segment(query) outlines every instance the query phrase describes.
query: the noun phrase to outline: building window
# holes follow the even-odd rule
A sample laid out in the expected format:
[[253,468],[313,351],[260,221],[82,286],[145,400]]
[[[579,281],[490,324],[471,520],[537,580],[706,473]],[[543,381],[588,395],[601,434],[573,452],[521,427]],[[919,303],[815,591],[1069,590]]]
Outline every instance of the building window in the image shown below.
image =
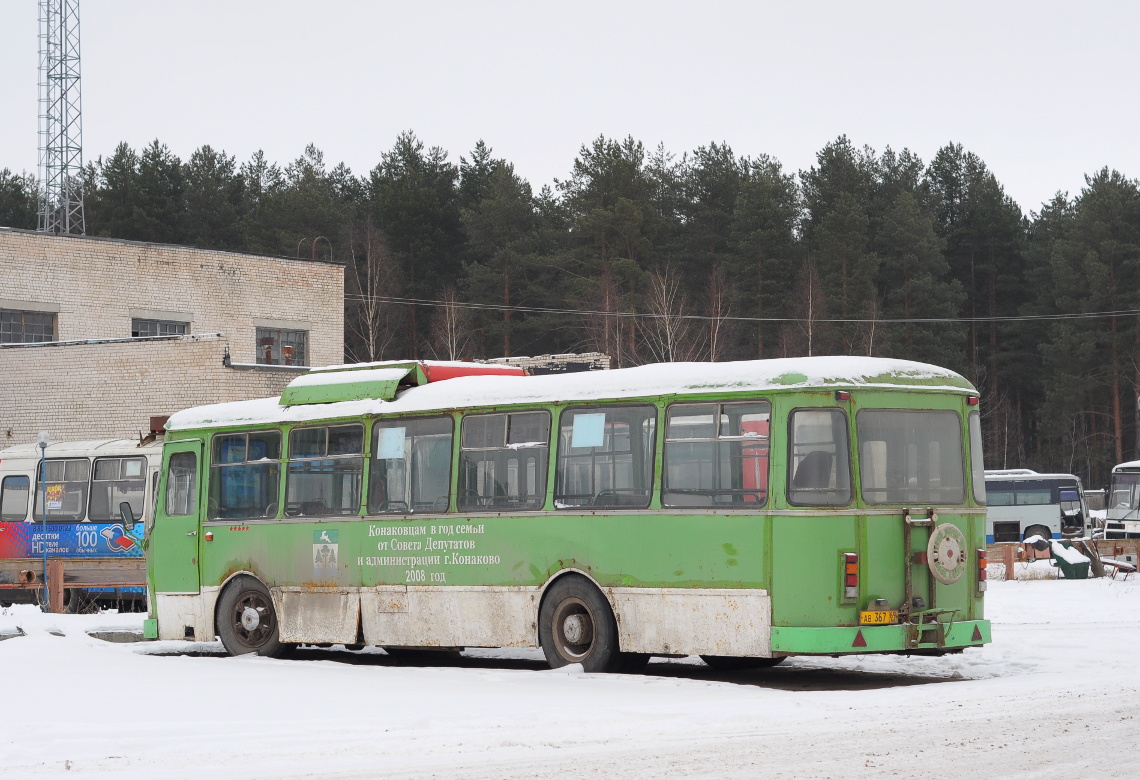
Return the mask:
[[303,330],[294,330],[263,328],[256,328],[257,348],[257,363],[272,365],[288,365],[303,366],[307,365],[307,354],[306,350],[307,332]]
[[132,318],[131,325],[131,337],[145,337],[166,336],[187,335],[189,331],[189,322],[136,318]]
[[29,343],[50,342],[55,340],[55,313],[13,310],[0,310],[0,343]]

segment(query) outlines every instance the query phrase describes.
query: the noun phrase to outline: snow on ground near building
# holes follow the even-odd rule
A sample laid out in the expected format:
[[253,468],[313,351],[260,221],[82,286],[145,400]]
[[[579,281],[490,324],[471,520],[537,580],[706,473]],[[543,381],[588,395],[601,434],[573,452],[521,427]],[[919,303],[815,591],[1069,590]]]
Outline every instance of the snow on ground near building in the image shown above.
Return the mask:
[[472,778],[613,777],[779,778],[804,777],[1133,777],[1140,724],[1140,579],[1044,580],[993,582],[987,603],[994,644],[943,658],[884,656],[792,659],[776,669],[734,674],[714,673],[696,659],[654,660],[645,674],[619,677],[545,668],[540,651],[469,651],[463,658],[426,668],[399,664],[381,651],[302,650],[296,660],[222,657],[217,644],[159,643],[113,644],[86,635],[85,630],[139,628],[141,615],[52,616],[22,606],[0,611],[0,635],[21,629],[27,634],[0,642],[5,711],[0,737],[0,776],[281,778],[458,777]]

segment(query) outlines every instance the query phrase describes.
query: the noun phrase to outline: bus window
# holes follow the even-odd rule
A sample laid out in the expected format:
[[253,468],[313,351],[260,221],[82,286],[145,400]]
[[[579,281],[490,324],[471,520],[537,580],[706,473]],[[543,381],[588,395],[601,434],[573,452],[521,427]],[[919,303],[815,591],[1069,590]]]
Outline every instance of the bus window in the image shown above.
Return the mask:
[[142,457],[128,458],[97,458],[95,462],[88,511],[88,520],[105,522],[121,520],[119,505],[125,501],[130,503],[133,515],[137,519],[142,519],[146,484],[145,474],[146,459]]
[[[495,511],[501,508],[538,509],[544,505],[549,444],[550,416],[546,411],[465,416],[462,421],[458,506],[460,510]],[[526,479],[522,478],[519,469],[526,473]]]
[[673,404],[667,413],[662,502],[664,506],[699,507],[741,506],[760,507],[767,502],[770,406],[767,402],[715,404]]
[[276,517],[278,513],[281,440],[280,430],[217,435],[213,439],[213,458],[210,466],[209,503],[209,517],[213,519],[236,519]]
[[[49,521],[60,522],[79,522],[83,520],[86,509],[90,475],[90,460],[83,458],[75,459],[58,459],[46,461],[46,485],[47,513]],[[43,499],[45,488],[42,470],[37,469],[38,476],[35,494],[35,517],[43,517]]]
[[790,504],[805,506],[837,506],[849,504],[852,499],[848,434],[846,413],[837,409],[802,409],[793,412],[790,422],[788,500]]
[[360,510],[363,466],[363,424],[295,429],[291,432],[287,478],[285,515],[290,516],[315,515],[356,515]]
[[987,503],[986,487],[984,471],[983,446],[979,412],[972,412],[969,416],[969,428],[970,458],[972,478],[973,492],[976,503],[983,505]]
[[167,516],[180,516],[196,514],[197,481],[197,471],[196,452],[179,452],[170,455],[166,487],[166,497],[165,512]]
[[863,500],[869,504],[922,503],[945,504],[961,504],[964,499],[964,457],[960,416],[952,411],[862,410],[857,413],[856,424],[860,457],[860,474]]
[[555,502],[558,507],[596,506],[613,507],[648,507],[652,490],[656,413],[656,408],[650,405],[638,406],[589,407],[565,410],[561,416],[556,473]]
[[453,424],[450,416],[379,421],[374,425],[372,459],[370,467],[368,513],[389,513],[446,512],[449,507]]
[[30,484],[29,477],[22,475],[5,476],[0,486],[0,521],[9,522],[19,522],[27,519],[29,502]]

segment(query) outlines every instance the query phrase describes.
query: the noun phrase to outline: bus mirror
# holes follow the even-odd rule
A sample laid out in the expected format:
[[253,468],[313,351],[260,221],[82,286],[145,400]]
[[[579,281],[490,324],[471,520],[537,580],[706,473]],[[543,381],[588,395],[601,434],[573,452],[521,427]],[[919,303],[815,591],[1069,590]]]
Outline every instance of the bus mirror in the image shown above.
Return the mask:
[[136,521],[134,517],[132,508],[129,502],[124,501],[120,503],[120,515],[125,529],[130,530],[134,525]]

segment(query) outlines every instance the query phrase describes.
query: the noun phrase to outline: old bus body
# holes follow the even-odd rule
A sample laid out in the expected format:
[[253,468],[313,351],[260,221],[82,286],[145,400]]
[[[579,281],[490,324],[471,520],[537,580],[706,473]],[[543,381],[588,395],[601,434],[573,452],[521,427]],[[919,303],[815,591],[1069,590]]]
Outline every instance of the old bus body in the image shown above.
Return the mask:
[[963,377],[935,366],[895,360],[823,357],[713,364],[665,364],[565,376],[511,376],[484,364],[392,363],[314,371],[293,381],[281,397],[190,409],[170,417],[149,566],[152,609],[146,632],[161,639],[222,639],[229,651],[275,654],[290,643],[366,644],[394,648],[541,646],[552,666],[578,661],[595,672],[631,668],[654,654],[699,654],[711,663],[769,665],[790,655],[884,652],[945,653],[989,642],[990,628],[983,615],[986,531],[977,393]]
[[[140,444],[139,440],[94,440],[49,443],[43,453],[47,480],[41,478],[41,451],[37,444],[16,445],[0,451],[0,602],[30,603],[42,599],[43,557],[64,560],[65,587],[64,608],[75,611],[103,603],[144,602],[145,589],[139,585],[119,587],[117,583],[143,579],[141,539],[145,525],[151,523],[162,453],[161,440]],[[120,506],[125,502],[131,505],[133,522],[124,522]],[[77,581],[88,582],[89,588],[70,585]]]
[[1112,471],[1111,484],[1108,494],[1104,539],[1111,540],[1140,539],[1140,461],[1132,461],[1116,465]]
[[985,471],[987,514],[987,543],[1019,542],[1036,534],[1047,540],[1086,535],[1091,531],[1089,520],[1090,516],[1081,480],[1076,475],[1040,473],[1029,469],[1005,469]]

